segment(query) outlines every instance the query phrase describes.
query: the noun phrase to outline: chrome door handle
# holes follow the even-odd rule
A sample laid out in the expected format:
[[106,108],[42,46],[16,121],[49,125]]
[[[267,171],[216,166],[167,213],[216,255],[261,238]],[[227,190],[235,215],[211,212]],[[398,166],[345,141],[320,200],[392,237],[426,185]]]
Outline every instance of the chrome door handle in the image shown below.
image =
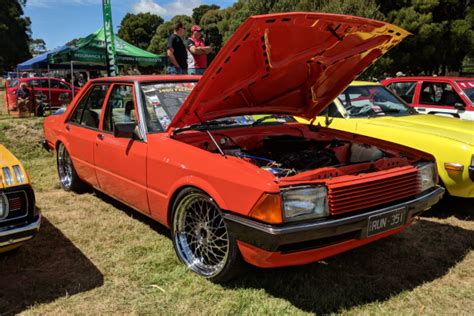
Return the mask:
[[103,134],[99,134],[97,135],[98,139],[103,140],[104,139],[104,135]]

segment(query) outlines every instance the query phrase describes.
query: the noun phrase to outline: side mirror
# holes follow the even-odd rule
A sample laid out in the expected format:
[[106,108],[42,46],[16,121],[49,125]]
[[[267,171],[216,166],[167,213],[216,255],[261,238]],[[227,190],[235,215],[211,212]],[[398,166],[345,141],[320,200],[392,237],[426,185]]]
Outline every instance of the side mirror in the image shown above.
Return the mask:
[[115,123],[114,126],[114,137],[119,138],[123,138],[141,140],[142,138],[137,123],[133,122],[134,123]]
[[457,102],[454,104],[455,109],[460,110],[465,110],[465,105],[463,103]]

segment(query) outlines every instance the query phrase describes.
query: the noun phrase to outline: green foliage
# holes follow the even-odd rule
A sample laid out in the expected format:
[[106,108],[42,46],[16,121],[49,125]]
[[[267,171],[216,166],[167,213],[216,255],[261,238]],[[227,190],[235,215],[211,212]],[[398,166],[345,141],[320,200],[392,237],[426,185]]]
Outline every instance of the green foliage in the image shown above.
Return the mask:
[[122,19],[119,31],[118,36],[124,40],[134,45],[143,49],[148,48],[157,28],[164,22],[161,17],[153,14],[147,13],[143,13],[133,14],[129,13]]
[[202,17],[209,11],[213,10],[217,10],[221,8],[217,5],[202,5],[193,9],[192,18],[195,24],[196,24],[200,25]]
[[47,51],[46,46],[46,44],[43,39],[32,39],[29,44],[29,48],[31,55],[35,56],[41,54],[45,53]]
[[[250,16],[269,13],[301,11],[306,12],[323,12],[361,16],[374,19],[389,21],[407,30],[413,34],[376,63],[362,76],[366,78],[379,77],[384,73],[392,75],[399,71],[411,74],[430,74],[437,73],[442,74],[449,71],[457,71],[461,69],[463,61],[466,57],[474,58],[474,11],[470,0],[343,0],[336,1],[328,0],[238,0],[231,6],[222,10],[212,5],[203,5],[193,9],[193,17],[183,16],[174,17],[171,21],[181,20],[184,24],[188,33],[184,36],[189,37],[189,31],[192,24],[199,24],[203,27],[207,41],[213,48],[216,53],[232,35],[241,23]],[[166,41],[171,32],[172,22],[159,26],[147,50],[162,54],[166,47]]]
[[148,51],[158,54],[165,54],[166,52],[167,40],[170,35],[173,31],[173,26],[172,22],[169,21],[162,24],[157,28],[155,33],[151,40],[150,44],[148,48]]
[[[222,10],[209,10],[202,16],[200,24],[204,31],[206,43],[211,46],[214,52],[218,52],[222,46],[223,38],[219,28],[219,26],[224,19],[225,15]],[[211,61],[215,57],[215,53],[213,53],[208,56],[208,59]]]
[[2,47],[0,50],[0,72],[9,69],[15,68],[17,64],[31,57],[28,44],[29,44],[31,34],[30,29],[30,18],[23,16],[23,7],[27,1],[23,0],[0,0],[0,43],[2,43]]
[[380,20],[384,19],[384,15],[380,12],[379,7],[375,1],[376,0],[343,0],[337,1],[323,0],[319,9],[319,11],[323,12],[341,14],[351,15],[358,16]]
[[[453,0],[413,0],[411,1],[403,1],[403,5],[390,3],[390,12],[385,10],[389,21],[409,31],[413,34],[392,51],[390,55],[394,62],[385,69],[392,73],[399,71],[415,74],[444,74],[449,71],[460,71],[464,58],[470,54],[474,48],[474,15],[470,0],[457,1]],[[381,6],[385,6],[385,1],[379,1]]]
[[190,35],[190,30],[193,24],[193,21],[191,17],[184,15],[179,15],[174,17],[169,21],[162,24],[157,28],[155,33],[151,40],[150,44],[148,47],[148,51],[158,54],[166,54],[167,41],[169,37],[173,32],[173,28],[175,23],[179,22],[183,23],[183,25],[186,31],[184,39]]

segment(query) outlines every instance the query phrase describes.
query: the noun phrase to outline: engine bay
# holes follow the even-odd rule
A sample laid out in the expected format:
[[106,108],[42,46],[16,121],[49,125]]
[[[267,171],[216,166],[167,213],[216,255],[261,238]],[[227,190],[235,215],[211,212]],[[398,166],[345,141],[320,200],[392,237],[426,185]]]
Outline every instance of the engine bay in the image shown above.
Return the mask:
[[351,163],[374,161],[386,156],[386,154],[374,146],[364,146],[337,139],[330,141],[317,141],[298,136],[284,135],[268,136],[263,139],[263,143],[261,147],[246,150],[238,147],[223,149],[225,154],[236,156],[272,173],[277,177],[286,177],[298,174],[305,171],[328,167],[335,167],[344,166]]
[[[179,134],[177,138],[190,144],[210,152],[236,158],[243,160],[269,172],[278,178],[291,177],[312,170],[328,169],[332,171],[317,178],[324,178],[344,174],[355,174],[387,169],[392,167],[407,165],[419,158],[402,155],[396,150],[384,148],[368,143],[334,135],[328,131],[316,131],[309,129],[307,125],[294,125],[290,127],[277,127],[273,126],[271,130],[263,128],[255,129],[234,129],[214,131],[210,134],[195,132]],[[343,134],[354,135],[343,132],[336,132]]]

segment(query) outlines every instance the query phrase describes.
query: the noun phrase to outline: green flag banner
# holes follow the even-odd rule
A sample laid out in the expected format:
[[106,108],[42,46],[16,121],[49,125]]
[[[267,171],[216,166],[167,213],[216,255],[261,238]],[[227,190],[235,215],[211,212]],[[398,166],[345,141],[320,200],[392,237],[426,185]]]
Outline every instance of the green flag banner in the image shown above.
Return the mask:
[[104,26],[104,30],[106,49],[107,71],[109,76],[116,76],[118,73],[116,54],[114,34],[113,29],[111,9],[111,0],[103,0],[103,12]]

